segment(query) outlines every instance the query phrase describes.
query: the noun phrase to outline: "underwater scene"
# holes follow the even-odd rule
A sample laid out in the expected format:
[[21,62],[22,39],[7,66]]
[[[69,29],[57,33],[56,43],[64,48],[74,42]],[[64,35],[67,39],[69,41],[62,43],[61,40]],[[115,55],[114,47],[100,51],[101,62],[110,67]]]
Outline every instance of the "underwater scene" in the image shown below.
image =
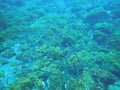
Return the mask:
[[0,0],[0,90],[120,90],[120,0]]

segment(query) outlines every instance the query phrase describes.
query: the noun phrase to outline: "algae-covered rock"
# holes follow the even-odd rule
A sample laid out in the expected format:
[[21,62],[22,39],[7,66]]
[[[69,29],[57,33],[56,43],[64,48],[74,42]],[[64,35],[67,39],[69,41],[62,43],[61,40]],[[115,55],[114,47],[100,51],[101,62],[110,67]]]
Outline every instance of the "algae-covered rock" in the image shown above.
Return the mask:
[[90,24],[94,24],[99,22],[107,20],[109,17],[108,11],[107,13],[104,9],[100,8],[96,8],[92,10],[86,14],[85,18],[85,22]]
[[37,60],[35,63],[35,64],[33,68],[35,70],[40,70],[45,66],[47,65],[45,64],[44,60],[40,59],[42,60]]
[[10,39],[7,39],[4,43],[4,47],[5,49],[9,49],[13,47],[14,43],[14,41]]
[[17,82],[16,82],[11,85],[10,84],[9,90],[31,90],[32,87],[34,87],[34,84],[31,79],[30,81],[30,78],[20,78],[22,79],[18,79]]
[[72,79],[66,82],[66,89],[69,90],[85,90],[86,88],[84,85],[84,84],[81,79],[77,80],[72,78]]
[[117,9],[113,11],[112,14],[112,18],[114,19],[118,19],[120,15],[120,9]]
[[26,62],[30,61],[34,59],[34,55],[32,51],[31,50],[31,49],[23,51],[17,55],[16,59]]
[[62,48],[66,48],[66,47],[70,48],[71,47],[72,49],[75,42],[73,37],[69,36],[67,36],[63,35],[62,38],[62,39],[60,43],[60,44]]
[[96,23],[94,26],[95,29],[98,30],[99,30],[106,34],[110,34],[113,33],[114,28],[115,30],[115,25],[111,23],[103,22],[99,23]]
[[0,21],[1,23],[4,19],[4,17],[2,12],[0,12]]
[[82,72],[84,67],[84,63],[82,62],[84,62],[81,57],[81,53],[79,52],[75,54],[73,54],[64,62],[66,62],[65,66],[62,67],[67,67],[63,69],[67,70],[67,72],[70,76],[75,78],[79,78]]
[[34,9],[32,11],[33,15],[34,14],[39,18],[45,15],[45,13],[46,13],[44,9],[38,8]]
[[107,90],[120,90],[120,81],[118,81],[113,84],[108,86]]
[[66,80],[65,82],[65,76],[64,72],[63,72],[58,69],[57,69],[52,72],[54,73],[49,76],[49,81],[48,86],[49,84],[49,89],[60,90],[66,89],[65,88],[65,84]]
[[26,51],[30,49],[30,46],[27,44],[22,44],[20,48],[22,52]]
[[97,68],[99,69],[97,69],[93,71],[92,72],[92,76],[97,79],[99,79],[102,84],[103,82],[104,87],[108,86],[108,85],[112,84],[117,80],[116,76],[107,70],[101,69]]
[[7,35],[5,31],[1,31],[3,32],[0,32],[0,42],[6,41],[5,40],[6,36]]
[[[4,42],[9,43],[10,42],[13,43],[14,38],[15,40],[16,35],[14,29],[10,30],[8,28],[6,29],[5,30],[0,32],[0,42]],[[12,41],[13,42],[11,42],[11,41]],[[9,45],[8,44],[8,46],[9,46]]]
[[104,8],[107,10],[113,11],[119,9],[120,8],[120,4],[119,1],[114,1],[116,2],[113,1],[111,1],[105,5]]
[[5,58],[10,58],[16,55],[16,53],[11,49],[7,49],[9,50],[5,50],[5,51],[1,53],[1,56]]
[[120,52],[119,52],[115,50],[111,50],[111,52],[109,52],[106,56],[105,60],[109,62],[110,64],[111,62],[111,64],[114,68],[114,69],[119,71],[120,69]]
[[24,76],[22,72],[19,78],[19,75],[18,78],[15,82],[14,81],[11,85],[10,83],[9,90],[29,90],[33,89],[37,90],[35,89],[40,90],[44,90],[44,84],[43,86],[44,81],[41,79],[41,75],[42,75],[40,71],[38,72],[37,70],[36,72],[31,72],[26,74],[28,75],[24,74]]
[[[38,18],[33,24],[32,23],[30,27],[36,30],[37,29],[43,29],[48,28],[48,24],[46,24],[50,21],[49,20],[53,18],[54,17],[52,17],[48,15],[49,16],[44,16],[40,18]],[[48,22],[47,23],[47,21],[48,21]]]
[[[82,57],[83,63],[85,67],[84,66],[84,68],[88,67],[86,68],[90,68],[94,66],[94,59],[93,58],[94,54],[92,52],[86,51],[84,52],[82,52]],[[88,64],[88,62],[89,62],[89,63]]]
[[8,27],[8,23],[5,21],[5,17],[4,13],[0,11],[0,30],[1,28],[0,32],[1,30],[4,31],[1,29],[6,29]]
[[120,87],[119,86],[111,85],[110,85],[107,90],[120,90]]
[[115,23],[119,28],[120,26],[119,27],[120,22],[120,18],[119,18],[115,20]]
[[4,49],[3,43],[0,43],[0,52],[4,51],[5,47]]
[[67,64],[67,65],[71,67],[72,66],[73,66],[77,67],[82,66],[83,63],[81,62],[82,60],[82,55],[79,51],[78,53],[74,54],[71,55],[69,59],[68,57]]
[[5,75],[3,74],[5,73],[0,71],[0,80],[2,77],[3,79]]
[[[88,70],[86,69],[84,69],[84,70],[81,77],[82,82],[85,88],[89,90],[94,90],[96,87],[97,89],[96,84],[92,76]],[[99,89],[98,88],[98,90],[99,90]],[[101,88],[101,90],[102,90],[102,89]]]
[[114,49],[120,51],[120,46],[119,48],[120,42],[120,30],[116,30],[115,34],[111,35],[111,36],[109,40],[109,48]]
[[105,44],[107,40],[107,35],[104,33],[98,30],[95,30],[94,34],[93,35],[93,40],[99,44],[100,45],[105,45]]
[[15,1],[11,1],[10,4],[12,4],[18,7],[22,7],[24,5],[24,1],[14,0]]
[[8,61],[4,59],[0,59],[0,65],[3,65],[8,64]]
[[43,90],[45,89],[43,83],[42,79],[38,79],[40,78],[36,79],[35,84],[35,89],[40,90],[38,89]]
[[60,60],[64,57],[64,53],[63,52],[59,47],[55,47],[46,45],[42,45],[44,46],[38,47],[35,48],[35,52],[37,57],[45,57],[50,58],[54,60]]

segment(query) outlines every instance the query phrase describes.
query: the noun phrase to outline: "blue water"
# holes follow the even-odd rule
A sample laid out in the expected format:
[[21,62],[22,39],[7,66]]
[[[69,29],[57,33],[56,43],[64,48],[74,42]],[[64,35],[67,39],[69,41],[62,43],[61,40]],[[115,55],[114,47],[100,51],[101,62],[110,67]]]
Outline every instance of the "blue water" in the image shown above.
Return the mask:
[[0,0],[0,90],[120,90],[120,0],[66,0]]

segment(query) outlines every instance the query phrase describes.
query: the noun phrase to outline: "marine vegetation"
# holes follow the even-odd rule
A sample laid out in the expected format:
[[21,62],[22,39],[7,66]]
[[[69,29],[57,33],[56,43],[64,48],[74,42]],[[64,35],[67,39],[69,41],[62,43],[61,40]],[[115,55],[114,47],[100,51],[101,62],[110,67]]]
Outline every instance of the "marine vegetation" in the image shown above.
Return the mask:
[[120,90],[120,0],[59,0],[0,0],[0,90]]

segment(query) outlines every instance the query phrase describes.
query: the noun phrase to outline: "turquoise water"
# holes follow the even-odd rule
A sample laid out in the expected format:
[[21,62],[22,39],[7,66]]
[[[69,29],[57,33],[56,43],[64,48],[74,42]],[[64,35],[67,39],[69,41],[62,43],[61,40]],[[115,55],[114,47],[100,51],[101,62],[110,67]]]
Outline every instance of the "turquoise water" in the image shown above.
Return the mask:
[[120,90],[120,0],[66,0],[0,0],[0,90]]

